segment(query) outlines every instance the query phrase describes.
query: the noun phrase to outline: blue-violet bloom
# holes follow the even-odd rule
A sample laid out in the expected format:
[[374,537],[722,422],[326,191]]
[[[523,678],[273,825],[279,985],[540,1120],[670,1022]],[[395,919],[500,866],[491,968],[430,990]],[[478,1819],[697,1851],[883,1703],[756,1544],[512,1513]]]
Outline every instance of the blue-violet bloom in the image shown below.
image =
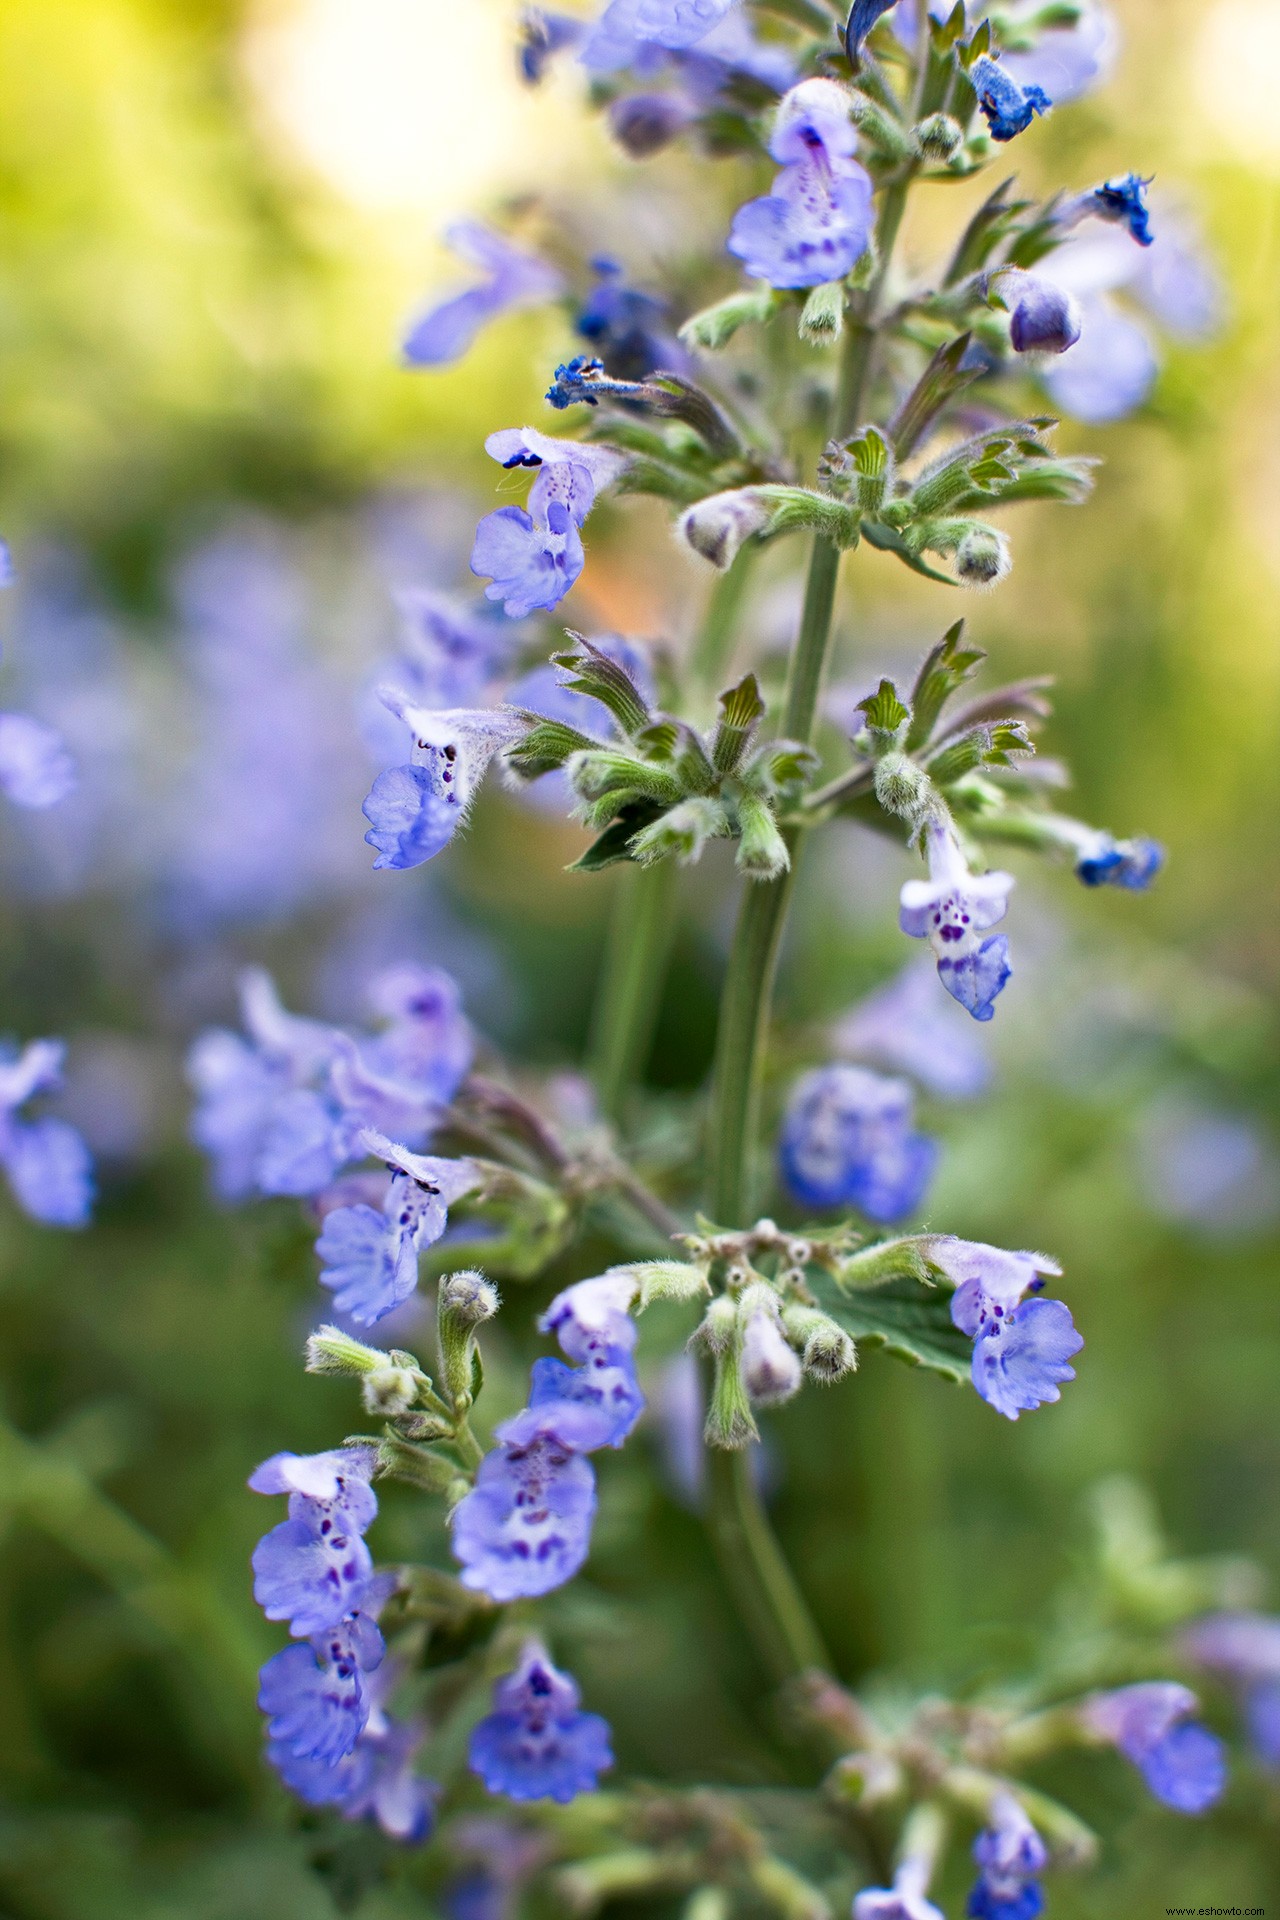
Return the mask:
[[546,1594],[570,1580],[587,1558],[596,1503],[595,1476],[585,1453],[607,1443],[613,1430],[612,1414],[589,1403],[556,1399],[524,1410],[495,1429],[496,1447],[481,1461],[473,1490],[461,1500],[452,1515],[453,1552],[463,1567],[462,1583],[500,1602]]
[[992,1799],[987,1825],[975,1840],[973,1855],[981,1876],[969,1896],[966,1911],[971,1920],[1036,1920],[1045,1903],[1037,1880],[1048,1862],[1048,1852],[1037,1831],[1013,1796],[1002,1792]]
[[1060,1276],[1061,1268],[1051,1259],[1039,1253],[1013,1252],[948,1236],[929,1236],[925,1249],[928,1259],[951,1280],[956,1289],[950,1310],[953,1323],[974,1341],[972,1372],[974,1388],[995,1410],[1016,1421],[1020,1413],[1060,1399],[1060,1385],[1076,1376],[1068,1361],[1084,1346],[1064,1302],[1037,1298],[1047,1276]]
[[1083,1726],[1094,1738],[1113,1744],[1139,1771],[1152,1794],[1175,1811],[1190,1815],[1204,1813],[1223,1794],[1227,1775],[1225,1747],[1217,1737],[1190,1717],[1199,1707],[1195,1694],[1177,1683],[1141,1683],[1091,1697],[1080,1710]]
[[77,780],[75,765],[59,732],[28,714],[0,711],[0,788],[14,804],[29,810],[42,810],[57,804],[76,788]]
[[413,322],[403,342],[403,356],[408,366],[440,366],[459,358],[472,344],[481,327],[504,312],[545,303],[557,297],[563,289],[563,277],[550,263],[513,245],[509,240],[475,220],[462,220],[446,231],[446,241],[454,253],[487,276],[483,282],[427,310]]
[[1242,1698],[1250,1741],[1261,1761],[1271,1769],[1280,1769],[1280,1618],[1244,1611],[1213,1614],[1193,1623],[1182,1635],[1182,1644],[1192,1659],[1231,1684]]
[[1053,102],[1040,86],[1033,84],[1023,87],[995,60],[983,53],[974,63],[968,75],[992,139],[1000,143],[1009,142],[1029,127],[1034,116],[1046,114]]
[[492,582],[485,590],[489,600],[501,601],[508,617],[523,618],[537,609],[552,610],[576,582],[585,564],[580,532],[600,489],[617,479],[627,464],[627,456],[615,448],[558,439],[527,428],[502,430],[487,437],[485,450],[505,468],[530,467],[538,470],[525,509],[506,505],[483,517],[477,528],[470,564],[473,573]]
[[613,1765],[609,1727],[601,1716],[580,1711],[580,1691],[570,1676],[555,1668],[540,1642],[527,1644],[519,1668],[494,1684],[493,1712],[474,1727],[469,1748],[469,1765],[491,1792],[521,1801],[549,1798],[563,1804],[596,1788],[599,1775]]
[[1165,859],[1164,849],[1156,842],[1141,836],[1119,841],[1100,831],[1079,852],[1075,869],[1077,875],[1084,884],[1091,887],[1106,885],[1137,891],[1146,890],[1161,870]]
[[958,1010],[952,1014],[950,1000],[938,1001],[933,965],[923,960],[906,966],[892,980],[866,997],[836,1023],[830,1036],[835,1051],[889,1071],[906,1072],[935,1095],[953,1099],[972,1098],[984,1089],[991,1073],[982,1040]]
[[927,1872],[918,1862],[908,1860],[898,1869],[891,1888],[867,1888],[855,1896],[852,1910],[853,1920],[946,1920],[941,1910],[926,1897]]
[[413,737],[411,762],[387,770],[376,779],[362,807],[370,825],[364,840],[378,851],[374,870],[415,868],[440,852],[463,824],[492,757],[518,742],[529,724],[507,709],[427,709],[412,704],[398,688],[379,689],[382,701],[406,723]]
[[788,1100],[779,1142],[780,1170],[784,1184],[801,1205],[823,1209],[852,1206],[880,1225],[893,1223],[913,1213],[921,1203],[937,1162],[938,1144],[913,1129],[914,1097],[908,1082],[852,1065],[834,1064],[808,1072],[797,1083]]
[[307,1457],[284,1453],[273,1456],[256,1469],[248,1484],[252,1490],[268,1495],[288,1493],[288,1518],[265,1535],[253,1552],[254,1596],[269,1620],[287,1620],[295,1637],[304,1638],[323,1633],[361,1606],[374,1580],[371,1555],[362,1537],[377,1513],[377,1499],[370,1485],[374,1462],[373,1449],[351,1447]]
[[818,78],[801,82],[784,96],[778,108],[768,150],[783,165],[770,194],[745,204],[735,215],[727,249],[742,261],[748,274],[778,288],[803,288],[845,278],[867,246],[871,228],[872,183],[854,156],[858,144],[847,91],[831,79]]
[[926,831],[926,849],[930,873],[929,881],[907,881],[900,892],[900,929],[909,936],[928,939],[936,955],[938,975],[946,989],[977,1021],[991,1020],[995,1001],[1011,976],[1006,936],[980,937],[1004,917],[1015,880],[1002,870],[972,875],[954,833],[947,826],[931,825]]
[[536,1408],[555,1400],[567,1400],[597,1408],[609,1423],[605,1444],[620,1447],[631,1432],[645,1405],[636,1377],[632,1356],[638,1332],[628,1310],[637,1292],[634,1274],[620,1270],[572,1285],[557,1296],[538,1323],[543,1331],[555,1331],[565,1353],[579,1365],[571,1367],[551,1358],[538,1359],[533,1365],[529,1405]]
[[309,1636],[310,1645],[291,1645],[269,1659],[261,1670],[258,1703],[268,1720],[267,1732],[270,1744],[293,1758],[314,1760],[330,1766],[352,1752],[369,1717],[370,1706],[363,1675],[381,1662],[385,1649],[381,1633],[373,1620],[357,1610],[325,1630]]
[[0,1059],[0,1159],[16,1202],[30,1217],[47,1225],[76,1229],[88,1224],[95,1195],[92,1159],[82,1136],[66,1121],[47,1115],[32,1120],[19,1117],[19,1109],[37,1095],[55,1090],[61,1082],[65,1042],[43,1038],[27,1044],[16,1058]]

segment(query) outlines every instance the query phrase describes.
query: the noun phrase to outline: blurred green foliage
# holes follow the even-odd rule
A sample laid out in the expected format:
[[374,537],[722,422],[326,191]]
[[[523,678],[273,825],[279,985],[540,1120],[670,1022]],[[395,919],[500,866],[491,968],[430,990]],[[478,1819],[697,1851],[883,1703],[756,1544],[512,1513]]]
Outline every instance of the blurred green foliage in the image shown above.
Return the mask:
[[[1280,1309],[1275,1240],[1262,1223],[1209,1230],[1162,1218],[1143,1175],[1142,1128],[1161,1100],[1187,1100],[1276,1129],[1276,947],[1280,549],[1280,184],[1190,143],[1181,103],[1193,6],[1130,3],[1128,66],[1103,102],[1046,127],[1036,166],[1082,179],[1131,163],[1190,178],[1231,289],[1224,331],[1207,349],[1172,352],[1154,403],[1132,424],[1066,438],[1106,456],[1094,502],[1020,527],[1014,579],[972,619],[1002,678],[1055,671],[1059,707],[1044,744],[1074,762],[1081,815],[1165,839],[1171,867],[1151,900],[1080,897],[1067,880],[1022,879],[1021,937],[1038,951],[1001,1006],[996,1089],[985,1102],[927,1116],[947,1142],[935,1216],[956,1232],[1061,1256],[1089,1347],[1061,1406],[1009,1428],[974,1398],[871,1355],[855,1382],[803,1398],[769,1422],[778,1526],[846,1674],[891,1669],[953,1685],[1024,1658],[1087,1546],[1089,1489],[1116,1471],[1148,1484],[1181,1551],[1250,1553],[1280,1582]],[[168,1136],[145,1166],[111,1181],[94,1230],[61,1237],[0,1214],[0,1727],[0,1914],[40,1920],[321,1920],[332,1901],[312,1862],[332,1841],[261,1773],[253,1672],[278,1639],[250,1604],[246,1557],[263,1520],[243,1478],[267,1452],[324,1447],[353,1420],[343,1388],[302,1376],[298,1348],[316,1294],[308,1238],[282,1204],[229,1216],[210,1208],[173,1091]],[[400,252],[266,133],[239,54],[244,8],[230,0],[0,0],[0,523],[17,544],[55,540],[83,554],[98,589],[150,647],[166,645],[165,568],[193,539],[250,506],[308,525],[386,489],[481,472],[482,433],[534,409],[548,356],[509,322],[459,372],[409,380],[389,351],[408,291]],[[640,1445],[608,1465],[596,1551],[577,1593],[572,1664],[632,1772],[690,1783],[735,1760],[740,1781],[785,1785],[746,1646],[722,1603],[700,1530]],[[519,995],[492,1005],[492,1030],[541,1065],[581,1055],[610,882],[563,876],[573,835],[491,798],[439,886],[459,921],[494,942]],[[1280,1901],[1273,1840],[1280,1790],[1244,1768],[1214,1821],[1180,1822],[1146,1802],[1119,1766],[1069,1780],[1072,1801],[1113,1835],[1099,1873],[1051,1887],[1058,1920]],[[19,1033],[109,1025],[158,1034],[175,1083],[179,1019],[152,1002],[149,960],[109,916],[22,901],[0,931],[4,1024]],[[815,1045],[817,1027],[901,961],[891,913],[901,862],[842,827],[809,865],[784,973],[778,1080]],[[677,1100],[693,1092],[707,1064],[731,877],[713,865],[689,887],[649,1080]],[[598,516],[587,614],[688,633],[701,578],[669,554],[657,517],[626,508]],[[873,555],[848,567],[839,674],[862,686],[934,637],[938,599]],[[432,1912],[412,1861],[367,1898],[367,1920]],[[318,928],[270,944],[301,1001]],[[379,1545],[416,1539],[412,1504],[392,1493]],[[499,1381],[519,1378],[515,1333],[497,1343]],[[674,192],[682,162],[663,158],[652,178]]]

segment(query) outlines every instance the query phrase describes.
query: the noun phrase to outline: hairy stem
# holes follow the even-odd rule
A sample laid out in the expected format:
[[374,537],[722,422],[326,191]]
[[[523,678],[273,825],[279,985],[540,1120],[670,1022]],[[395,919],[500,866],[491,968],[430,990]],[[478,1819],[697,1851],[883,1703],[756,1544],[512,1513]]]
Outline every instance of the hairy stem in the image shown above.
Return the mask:
[[[772,882],[748,882],[745,886],[723,992],[712,1088],[709,1135],[709,1203],[714,1220],[725,1228],[746,1225],[751,1205],[751,1178],[763,1054],[779,951],[792,889],[800,834],[794,828],[786,836],[791,859],[787,871]],[[770,1526],[744,1456],[718,1453],[709,1451],[709,1524],[728,1583],[764,1665],[779,1682],[809,1667],[828,1664],[820,1636]],[[817,537],[812,549],[799,633],[790,666],[783,725],[785,736],[808,743],[814,730],[829,642],[840,555],[832,543]],[[860,417],[878,336],[876,318],[911,179],[909,171],[886,190],[877,227],[878,268],[846,333],[832,420],[833,438],[846,437]]]
[[603,973],[595,1007],[591,1050],[592,1072],[604,1111],[618,1119],[629,1087],[642,1076],[651,1047],[675,923],[674,905],[678,870],[672,859],[649,868],[629,867],[619,877],[608,933]]

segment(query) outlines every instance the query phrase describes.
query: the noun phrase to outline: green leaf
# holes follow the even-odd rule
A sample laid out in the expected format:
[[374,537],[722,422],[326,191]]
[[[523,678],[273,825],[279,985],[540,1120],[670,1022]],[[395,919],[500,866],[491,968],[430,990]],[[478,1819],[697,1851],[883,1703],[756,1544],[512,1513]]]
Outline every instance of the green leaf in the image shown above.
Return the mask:
[[720,695],[720,716],[712,747],[712,762],[716,771],[723,774],[733,772],[738,765],[752,734],[766,710],[754,673],[748,673],[736,686]]
[[935,352],[914,388],[904,401],[889,428],[890,436],[898,457],[904,459],[916,447],[951,399],[978,378],[982,368],[962,368],[961,364],[972,342],[972,333],[966,332],[953,339]]
[[533,722],[530,732],[507,754],[508,762],[520,777],[530,780],[557,769],[575,752],[596,749],[600,743],[569,726],[530,713],[524,716]]
[[999,243],[1032,203],[1025,200],[1012,201],[1007,197],[1015,181],[1012,175],[998,186],[973,216],[961,239],[942,283],[944,288],[956,286],[984,266]]
[[960,584],[954,577],[929,565],[910,549],[897,531],[878,522],[863,522],[862,532],[869,545],[880,551],[892,553],[911,570],[930,580],[953,587]]
[[568,689],[585,694],[601,702],[612,714],[627,735],[632,735],[647,725],[651,716],[641,693],[623,667],[591,642],[572,630],[567,630],[571,639],[576,643],[576,650],[554,654],[551,661],[569,676],[563,683]]
[[766,323],[782,302],[771,288],[760,288],[734,293],[694,315],[679,330],[679,338],[687,346],[708,351],[717,351],[725,346],[743,325]]
[[661,817],[662,808],[651,801],[629,803],[609,828],[570,866],[569,871],[594,872],[620,861],[629,861],[633,858],[629,844],[633,836],[644,827]]
[[993,723],[977,725],[944,744],[927,762],[930,775],[937,785],[945,788],[981,766],[1012,766],[1015,758],[1033,754],[1035,749],[1024,725],[1019,721],[1000,720]]
[[821,1308],[861,1345],[878,1345],[910,1364],[924,1367],[960,1384],[971,1378],[971,1341],[950,1322],[950,1292],[906,1280],[895,1280],[877,1287],[845,1293],[831,1277],[811,1268],[805,1277]]
[[929,739],[945,702],[973,673],[986,656],[983,650],[962,646],[966,623],[961,619],[953,625],[929,654],[920,669],[911,696],[913,718],[906,744],[908,751],[914,751]]
[[892,680],[883,677],[876,692],[857,703],[856,710],[863,713],[869,730],[891,736],[895,735],[902,724],[911,718],[910,709],[904,705]]

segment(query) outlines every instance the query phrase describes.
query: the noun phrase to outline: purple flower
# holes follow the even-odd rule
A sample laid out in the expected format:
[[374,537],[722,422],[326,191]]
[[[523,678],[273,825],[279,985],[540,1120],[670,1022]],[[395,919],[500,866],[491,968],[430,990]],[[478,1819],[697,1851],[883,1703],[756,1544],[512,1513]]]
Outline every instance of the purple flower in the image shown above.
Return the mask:
[[1045,30],[1030,50],[1003,53],[1000,61],[1006,73],[1022,88],[1040,87],[1057,106],[1074,100],[1108,78],[1114,62],[1118,38],[1114,19],[1106,8],[1085,0],[1075,24]]
[[1124,418],[1145,401],[1155,383],[1159,363],[1148,334],[1140,324],[1103,295],[1080,302],[1081,337],[1068,355],[1045,370],[1042,377],[1053,404],[1084,423],[1100,425]]
[[993,140],[1000,143],[1008,142],[1027,129],[1035,116],[1044,114],[1052,107],[1052,101],[1040,86],[1033,84],[1023,87],[995,60],[983,53],[974,63],[968,76],[977,96],[978,104]]
[[494,1684],[493,1712],[474,1727],[469,1748],[469,1765],[491,1792],[522,1801],[548,1798],[564,1804],[596,1788],[599,1774],[613,1765],[608,1724],[600,1716],[579,1711],[580,1692],[570,1677],[553,1666],[543,1646],[536,1641],[528,1643],[518,1669]]
[[0,712],[0,788],[14,804],[26,809],[41,810],[56,805],[78,785],[75,765],[59,732],[40,721],[24,713]]
[[549,1357],[533,1363],[529,1406],[539,1408],[559,1399],[598,1409],[607,1424],[607,1437],[599,1443],[620,1447],[631,1432],[645,1404],[636,1379],[632,1356],[638,1333],[628,1311],[637,1291],[634,1275],[621,1271],[576,1283],[557,1296],[539,1322],[542,1331],[555,1331],[567,1356],[581,1364],[573,1368]]
[[392,1174],[381,1211],[363,1203],[335,1208],[327,1214],[315,1250],[322,1263],[320,1283],[334,1292],[334,1306],[358,1325],[370,1326],[402,1304],[417,1288],[419,1252],[439,1239],[447,1224],[449,1205],[475,1187],[481,1177],[473,1161],[414,1155],[373,1130],[365,1130],[360,1143],[365,1151],[385,1160]]
[[598,491],[616,479],[626,465],[626,456],[612,448],[561,440],[527,428],[502,430],[488,437],[485,450],[505,468],[530,467],[539,469],[528,498],[528,510],[506,505],[485,516],[478,525],[470,563],[473,573],[491,580],[485,596],[502,603],[507,616],[521,619],[536,609],[552,610],[572,587],[582,570],[584,555],[579,531],[593,505]]
[[765,1407],[783,1404],[799,1391],[803,1378],[803,1368],[799,1357],[787,1340],[782,1327],[777,1298],[769,1288],[758,1287],[752,1290],[757,1297],[753,1306],[745,1296],[743,1304],[744,1319],[739,1364],[741,1383],[753,1405]]
[[1060,1399],[1060,1384],[1076,1377],[1069,1361],[1084,1346],[1064,1302],[1022,1296],[1039,1294],[1046,1276],[1060,1276],[1061,1268],[1044,1254],[1016,1253],[948,1236],[930,1236],[926,1244],[927,1258],[951,1280],[956,1289],[951,1308],[952,1323],[974,1340],[972,1376],[976,1391],[998,1411],[1013,1421],[1023,1412]]
[[1182,1634],[1182,1643],[1190,1658],[1233,1685],[1242,1698],[1250,1740],[1261,1761],[1270,1768],[1280,1769],[1280,1618],[1247,1612],[1222,1612],[1196,1622]]
[[48,1115],[34,1120],[18,1118],[18,1110],[37,1095],[55,1090],[61,1082],[65,1042],[45,1039],[30,1042],[16,1058],[0,1059],[0,1155],[15,1201],[30,1217],[47,1225],[73,1229],[87,1225],[95,1195],[92,1161],[87,1147],[76,1129],[65,1121]]
[[970,1894],[966,1910],[971,1920],[1033,1920],[1043,1909],[1043,1894],[1036,1880],[1047,1864],[1048,1852],[1035,1828],[1012,1795],[1001,1793],[992,1800],[988,1823],[975,1842],[972,1855],[980,1869],[980,1878]]
[[[378,683],[398,686],[416,707],[453,708],[478,704],[477,697],[505,662],[513,643],[512,629],[493,608],[471,605],[460,596],[423,588],[401,589],[395,596],[404,624],[400,650],[378,676]],[[366,729],[372,747],[392,725],[380,701],[373,694]]]
[[702,40],[726,15],[736,0],[610,0],[585,45],[581,58],[592,71],[605,72],[633,64],[638,46],[648,43],[670,50],[683,50]]
[[[665,325],[666,302],[627,285],[619,262],[604,256],[591,261],[598,281],[581,306],[575,322],[578,334],[593,345],[610,376],[624,380],[642,380],[657,370],[680,371],[689,363],[687,354]],[[672,95],[638,96],[616,103],[616,108],[631,108],[634,118],[642,98],[656,103],[648,111],[661,113],[657,101],[679,106]],[[610,116],[618,133],[616,112]]]
[[1089,211],[1099,218],[1126,227],[1130,235],[1140,246],[1149,247],[1154,241],[1146,199],[1146,190],[1151,181],[1131,172],[1127,176],[1105,182],[1086,196]]
[[1074,869],[1083,883],[1091,887],[1107,885],[1138,891],[1146,890],[1161,870],[1165,857],[1163,847],[1144,836],[1116,842],[1109,834],[1099,832],[1090,845],[1081,849]]
[[999,297],[1010,311],[1010,341],[1016,353],[1034,352],[1060,355],[1075,345],[1080,338],[1082,325],[1079,306],[1071,294],[1051,281],[1022,271],[1007,269],[993,278]]
[[463,1566],[462,1583],[499,1601],[542,1595],[564,1584],[579,1570],[587,1555],[596,1502],[594,1473],[584,1453],[608,1442],[614,1426],[610,1412],[585,1403],[557,1399],[522,1411],[495,1431],[498,1444],[481,1462],[473,1490],[460,1501],[452,1516],[454,1554]]
[[727,249],[742,260],[748,274],[779,288],[802,288],[844,278],[864,251],[870,235],[872,194],[870,177],[854,158],[858,136],[850,118],[848,92],[832,80],[812,78],[791,89],[780,101],[769,150],[782,165],[769,195],[746,203],[735,216]]
[[525,82],[531,86],[538,86],[544,78],[548,64],[556,54],[580,42],[584,33],[584,24],[579,18],[527,7],[521,17],[520,70]]
[[373,1581],[372,1559],[362,1537],[376,1515],[378,1502],[369,1484],[374,1466],[372,1449],[352,1447],[312,1456],[283,1453],[268,1458],[251,1476],[248,1486],[257,1493],[289,1495],[288,1519],[275,1527],[259,1542],[252,1557],[255,1598],[270,1620],[287,1620],[296,1638],[321,1634],[361,1606]]
[[444,236],[453,253],[488,276],[479,284],[427,310],[413,322],[403,342],[403,356],[408,366],[438,366],[453,361],[467,351],[483,326],[504,312],[547,302],[557,297],[564,287],[561,274],[549,263],[518,248],[501,235],[472,219],[453,224]]
[[401,1674],[396,1661],[384,1659],[372,1671],[362,1670],[360,1676],[365,1721],[351,1750],[334,1761],[294,1753],[286,1741],[271,1739],[266,1756],[290,1790],[309,1804],[335,1806],[346,1820],[372,1819],[389,1838],[408,1843],[422,1842],[431,1830],[437,1787],[412,1771],[412,1760],[422,1738],[421,1727],[397,1723],[385,1710],[385,1703]]
[[449,709],[435,711],[413,705],[399,689],[380,689],[383,703],[404,721],[414,737],[411,762],[380,774],[364,803],[363,812],[371,824],[364,839],[378,851],[374,870],[414,868],[440,852],[462,825],[494,755],[515,743],[527,729],[525,721],[502,709]]
[[899,919],[902,931],[912,937],[928,938],[937,958],[937,971],[944,986],[976,1020],[987,1021],[993,1017],[995,1000],[1010,977],[1007,939],[1002,935],[983,940],[981,934],[1004,918],[1014,881],[1009,874],[995,870],[979,876],[971,873],[953,832],[945,826],[929,826],[926,836],[930,881],[908,881],[901,890]]
[[855,1207],[869,1219],[887,1225],[917,1210],[939,1156],[936,1143],[913,1130],[914,1098],[909,1084],[852,1065],[834,1064],[805,1074],[793,1089],[785,1112],[779,1145],[780,1172],[785,1185],[799,1204],[815,1208]]
[[278,1750],[297,1759],[313,1760],[331,1766],[352,1751],[369,1717],[370,1705],[363,1674],[379,1665],[385,1650],[381,1633],[372,1619],[356,1610],[327,1628],[309,1635],[310,1646],[290,1645],[267,1661],[260,1673],[259,1707],[268,1717],[268,1739]]
[[907,1073],[933,1093],[951,1099],[972,1098],[988,1083],[990,1070],[984,1047],[970,1024],[950,1009],[950,1002],[937,1000],[934,970],[927,961],[911,964],[842,1017],[830,1035],[837,1052],[862,1058],[880,1068]]
[[945,1920],[945,1915],[926,1897],[924,1873],[913,1863],[907,1861],[897,1873],[892,1888],[866,1888],[855,1897],[852,1910],[853,1920]]
[[1112,1744],[1139,1769],[1151,1793],[1174,1810],[1190,1815],[1204,1812],[1222,1795],[1226,1782],[1226,1760],[1223,1742],[1190,1717],[1197,1709],[1196,1695],[1176,1683],[1141,1683],[1092,1697],[1081,1710],[1083,1725],[1094,1738]]

